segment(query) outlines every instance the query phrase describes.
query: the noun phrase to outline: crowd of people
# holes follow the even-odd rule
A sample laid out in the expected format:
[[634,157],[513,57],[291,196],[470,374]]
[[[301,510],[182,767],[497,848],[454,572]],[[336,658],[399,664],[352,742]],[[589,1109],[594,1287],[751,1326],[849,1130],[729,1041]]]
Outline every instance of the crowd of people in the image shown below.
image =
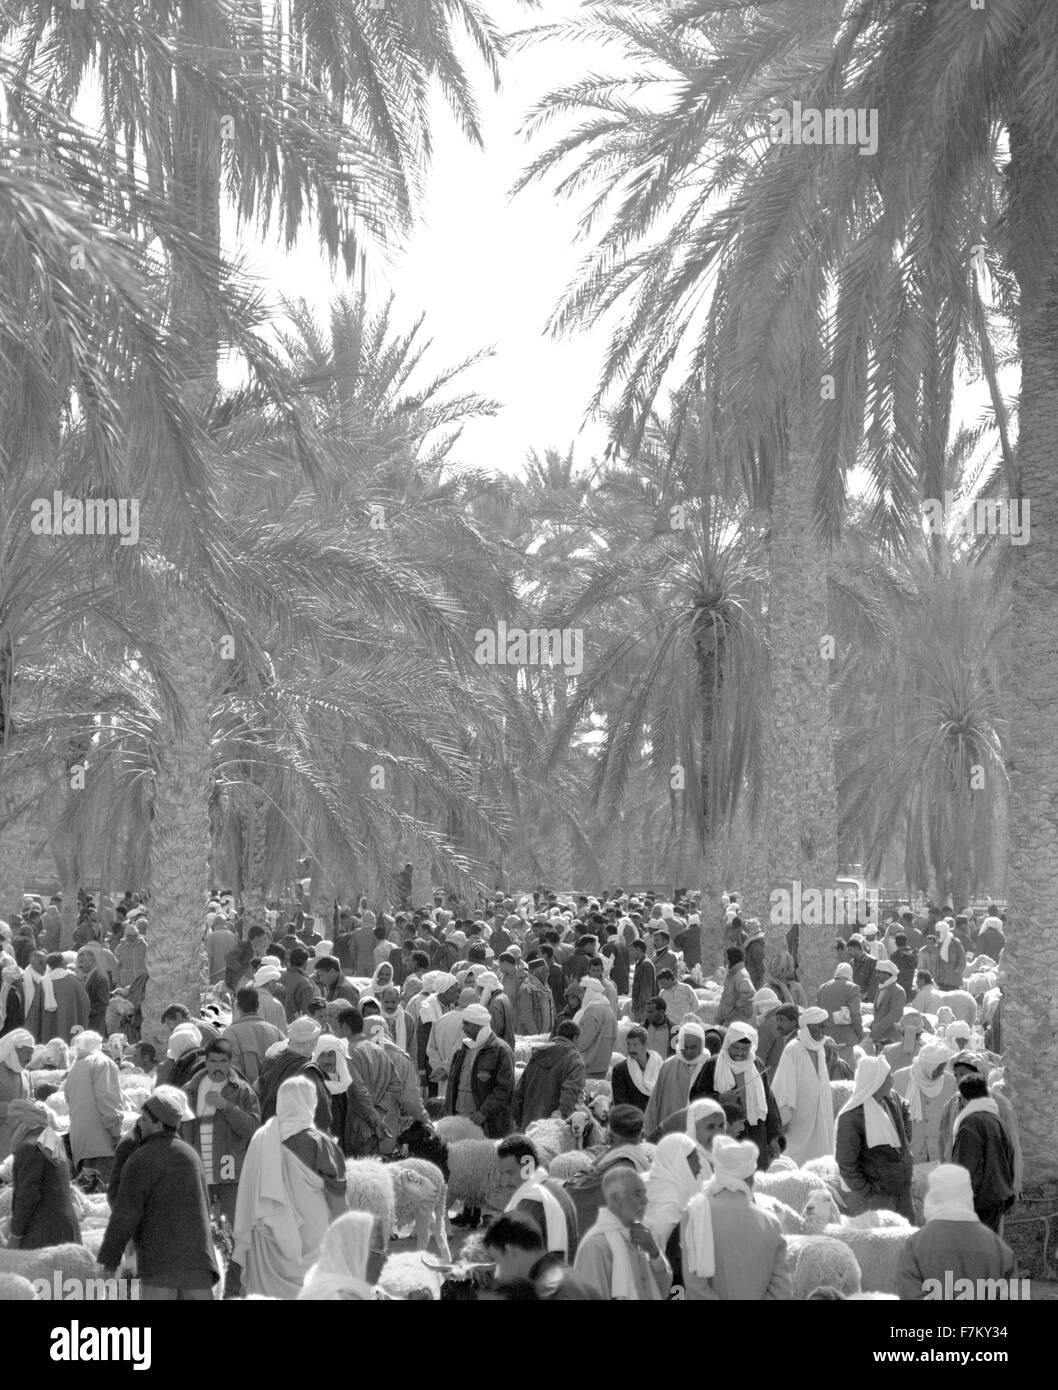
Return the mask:
[[[384,912],[336,906],[326,922],[299,901],[271,905],[262,918],[245,924],[228,894],[215,894],[204,915],[203,968],[210,981],[196,1009],[174,1002],[161,1011],[162,1035],[140,1038],[150,907],[132,891],[119,902],[82,900],[71,940],[65,940],[61,899],[29,900],[0,927],[0,1173],[13,1187],[8,1245],[29,1249],[80,1239],[70,1181],[106,1186],[110,1214],[97,1259],[112,1274],[133,1250],[143,1298],[255,1297],[376,1298],[388,1254],[382,1223],[372,1213],[348,1210],[347,1162],[400,1157],[454,1116],[497,1145],[494,1192],[484,1208],[466,1204],[448,1219],[495,1269],[484,1297],[761,1300],[793,1297],[782,1217],[753,1191],[755,1176],[832,1158],[834,1203],[847,1216],[888,1210],[909,1222],[900,1296],[918,1299],[928,1279],[1013,1277],[1015,1268],[1002,1223],[1022,1184],[1017,1124],[1001,1085],[1003,919],[993,908],[978,925],[970,913],[898,911],[882,932],[871,922],[836,937],[833,975],[810,1002],[798,978],[798,929],[770,953],[765,932],[728,893],[710,912],[691,894],[673,903],[616,892],[609,896],[503,895],[470,918],[454,904]],[[608,1126],[588,1169],[563,1182],[550,1177],[531,1134],[535,1122],[568,1118],[590,1101]],[[917,1217],[912,1198],[914,1165],[930,1165],[924,1207]],[[835,1116],[832,1082],[848,1082],[848,1097]]]

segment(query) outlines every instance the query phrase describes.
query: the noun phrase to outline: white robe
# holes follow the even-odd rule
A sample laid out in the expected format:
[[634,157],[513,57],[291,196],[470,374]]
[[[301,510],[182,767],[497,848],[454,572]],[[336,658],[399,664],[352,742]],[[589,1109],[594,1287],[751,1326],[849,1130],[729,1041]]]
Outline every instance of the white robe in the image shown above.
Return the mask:
[[[800,1166],[810,1159],[834,1154],[835,1148],[835,1126],[830,1083],[821,1084],[818,1074],[816,1054],[795,1037],[786,1046],[781,1056],[772,1085],[772,1092],[785,1124],[786,1155]],[[785,1115],[792,1110],[792,1115],[787,1124]]]

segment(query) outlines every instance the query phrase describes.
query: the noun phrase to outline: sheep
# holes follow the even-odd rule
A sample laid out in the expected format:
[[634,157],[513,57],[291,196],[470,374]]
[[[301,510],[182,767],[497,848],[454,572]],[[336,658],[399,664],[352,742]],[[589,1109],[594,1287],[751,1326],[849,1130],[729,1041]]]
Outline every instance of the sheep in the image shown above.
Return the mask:
[[785,1203],[773,1196],[761,1193],[755,1193],[754,1201],[760,1208],[773,1214],[779,1221],[784,1235],[790,1236],[803,1234],[806,1229],[805,1223],[801,1215]]
[[0,1274],[19,1274],[35,1284],[40,1279],[52,1288],[55,1274],[62,1280],[69,1278],[81,1281],[98,1277],[99,1271],[95,1258],[84,1246],[68,1243],[31,1250],[0,1248]]
[[971,1025],[975,1023],[977,1015],[977,1003],[972,993],[964,989],[958,989],[944,993],[943,1001],[952,1011],[957,1021],[965,1022]]
[[439,1118],[434,1125],[434,1130],[438,1138],[448,1143],[458,1142],[465,1140],[482,1140],[485,1136],[483,1130],[466,1117],[453,1115]]
[[396,1201],[391,1166],[372,1159],[347,1160],[346,1169],[346,1188],[350,1210],[369,1212],[380,1220],[382,1230],[381,1239],[383,1246],[387,1245],[396,1222]]
[[448,1204],[447,1185],[444,1175],[436,1165],[423,1159],[409,1157],[387,1165],[391,1174],[395,1199],[395,1226],[398,1233],[413,1227],[418,1251],[427,1249],[432,1237],[440,1258],[450,1260],[450,1254],[445,1223]]
[[432,1131],[421,1125],[412,1125],[401,1135],[405,1150],[410,1157],[424,1159],[437,1166],[448,1180],[448,1195],[450,1203],[461,1202],[468,1207],[479,1208],[488,1206],[493,1193],[497,1170],[496,1151],[497,1141],[475,1138],[446,1142],[439,1133],[440,1125]]
[[827,1226],[844,1224],[846,1219],[842,1214],[834,1195],[828,1188],[813,1191],[802,1210],[805,1232],[819,1236]]
[[594,1161],[591,1155],[579,1149],[555,1155],[547,1166],[549,1177],[562,1182],[584,1172],[590,1171],[594,1165]]
[[843,1241],[852,1251],[860,1268],[863,1291],[868,1292],[895,1293],[897,1289],[897,1272],[909,1235],[908,1227],[881,1227],[867,1230],[851,1222],[844,1225],[832,1225],[825,1228],[823,1234]]
[[527,1035],[515,1036],[514,1059],[516,1066],[524,1067],[528,1062],[535,1051],[551,1042],[550,1034],[542,1035]]
[[805,1300],[817,1289],[824,1287],[834,1288],[846,1297],[860,1293],[862,1280],[861,1271],[855,1255],[849,1245],[829,1234],[816,1233],[787,1239],[787,1245],[794,1300]]
[[995,989],[996,983],[995,971],[980,971],[969,974],[964,982],[966,990],[977,1000],[981,1000],[989,990]]
[[526,1136],[536,1147],[539,1162],[548,1169],[557,1155],[569,1152],[577,1147],[568,1120],[549,1118],[534,1121],[525,1129]]
[[585,1082],[584,1092],[590,1102],[596,1099],[607,1098],[612,1103],[613,1092],[611,1082],[605,1079],[592,1079]]
[[799,1213],[803,1211],[812,1192],[827,1188],[823,1178],[815,1172],[799,1169],[794,1172],[771,1173],[767,1172],[757,1172],[754,1182],[754,1191],[775,1197]]
[[784,1155],[781,1155],[770,1163],[766,1171],[772,1173],[797,1171],[798,1165],[790,1158]]
[[38,1292],[30,1281],[22,1275],[6,1273],[0,1273],[0,1301],[38,1301]]
[[854,1089],[854,1082],[850,1080],[831,1080],[830,1085],[832,1095],[833,1111],[835,1119],[842,1108],[852,1097]]
[[863,1229],[894,1228],[902,1228],[909,1236],[914,1229],[909,1221],[903,1216],[896,1212],[886,1209],[872,1209],[844,1219],[845,1223]]
[[439,1301],[441,1292],[442,1275],[434,1269],[424,1264],[419,1251],[408,1251],[389,1255],[382,1269],[378,1282],[378,1288],[392,1299],[410,1301]]
[[803,1166],[803,1170],[817,1172],[828,1184],[839,1181],[840,1174],[836,1158],[832,1155],[826,1155],[806,1161]]

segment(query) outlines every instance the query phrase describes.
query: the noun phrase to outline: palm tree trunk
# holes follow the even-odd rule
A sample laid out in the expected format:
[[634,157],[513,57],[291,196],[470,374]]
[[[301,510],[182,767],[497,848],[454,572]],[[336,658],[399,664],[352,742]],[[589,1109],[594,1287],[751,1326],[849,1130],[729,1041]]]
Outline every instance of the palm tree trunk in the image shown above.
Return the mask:
[[1009,925],[1004,960],[1007,974],[1002,1007],[1008,1086],[1018,1114],[1027,1176],[1035,1183],[1058,1177],[1058,1093],[1054,1081],[1058,1064],[1058,593],[1054,578],[1058,565],[1058,477],[1054,465],[1054,442],[1058,435],[1058,255],[1050,230],[1058,217],[1058,154],[1038,149],[1016,117],[1010,126],[1010,225],[1015,234],[1012,259],[1020,288],[1021,387],[1018,456],[1021,497],[1031,502],[1031,540],[1014,551],[1010,757]]
[[[821,643],[828,633],[826,554],[815,540],[812,513],[813,459],[796,430],[791,435],[789,455],[775,485],[771,515],[770,585],[769,589],[770,685],[765,735],[766,814],[768,858],[767,890],[784,889],[793,895],[795,881],[806,889],[833,890],[837,873],[836,783],[829,687],[829,663],[821,653]],[[801,925],[799,936],[800,976],[807,990],[814,991],[829,975],[834,927]]]
[[[17,906],[20,913],[29,873],[34,837],[33,817],[28,811],[8,822],[0,832],[0,917],[8,921]],[[28,798],[29,778],[4,773],[0,785],[0,820],[11,814]]]

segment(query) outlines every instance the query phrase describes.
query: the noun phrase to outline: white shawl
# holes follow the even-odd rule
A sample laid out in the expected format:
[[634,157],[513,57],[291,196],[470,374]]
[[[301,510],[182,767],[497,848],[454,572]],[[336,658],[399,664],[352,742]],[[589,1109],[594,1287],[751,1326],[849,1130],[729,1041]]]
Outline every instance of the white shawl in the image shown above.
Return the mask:
[[629,1078],[638,1091],[643,1095],[648,1097],[653,1093],[662,1065],[662,1059],[658,1053],[648,1050],[646,1067],[642,1068],[636,1061],[629,1056],[626,1060]]
[[[730,1025],[716,1061],[714,1086],[718,1094],[723,1095],[737,1088],[737,1077],[741,1076],[744,1081],[746,1117],[747,1124],[752,1125],[764,1122],[767,1117],[767,1102],[762,1078],[756,1067],[756,1056],[757,1032],[750,1025],[738,1022]],[[743,1062],[733,1062],[728,1051],[731,1044],[742,1040],[749,1040],[751,1044],[749,1055]]]
[[537,1168],[532,1177],[522,1183],[512,1196],[505,1208],[507,1212],[515,1210],[522,1201],[540,1202],[543,1207],[546,1228],[545,1241],[547,1253],[561,1253],[564,1257],[568,1257],[568,1231],[564,1212],[556,1197],[544,1184],[548,1176],[547,1169]]

